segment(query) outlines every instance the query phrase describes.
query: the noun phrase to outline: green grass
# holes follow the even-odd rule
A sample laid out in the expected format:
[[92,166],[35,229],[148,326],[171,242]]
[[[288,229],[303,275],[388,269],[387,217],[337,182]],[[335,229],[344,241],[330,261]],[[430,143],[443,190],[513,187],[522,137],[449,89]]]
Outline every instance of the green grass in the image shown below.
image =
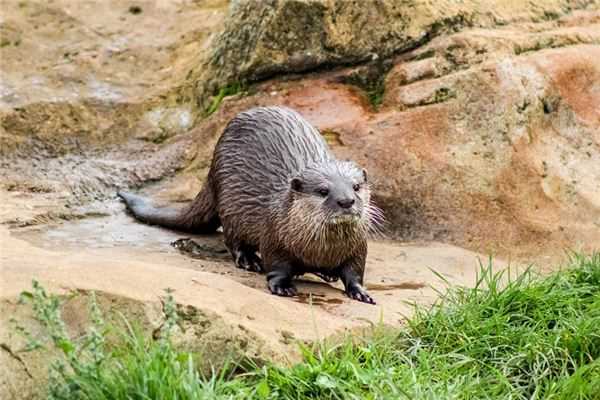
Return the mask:
[[[476,288],[451,288],[431,309],[418,308],[403,329],[376,326],[369,335],[351,337],[337,345],[321,343],[301,347],[305,359],[291,368],[271,364],[261,367],[233,366],[207,377],[199,376],[189,354],[174,350],[167,333],[177,317],[172,298],[167,303],[167,319],[160,338],[155,341],[132,329],[122,332],[123,344],[112,350],[103,344],[102,323],[98,322],[82,342],[76,343],[60,334],[58,303],[37,285],[29,296],[40,319],[52,334],[54,341],[64,352],[67,368],[53,368],[49,397],[62,399],[413,399],[600,399],[600,253],[588,256],[574,255],[568,268],[547,277],[540,277],[529,271],[507,282],[501,272],[492,274],[490,266],[482,267]],[[69,351],[79,354],[73,367]]]

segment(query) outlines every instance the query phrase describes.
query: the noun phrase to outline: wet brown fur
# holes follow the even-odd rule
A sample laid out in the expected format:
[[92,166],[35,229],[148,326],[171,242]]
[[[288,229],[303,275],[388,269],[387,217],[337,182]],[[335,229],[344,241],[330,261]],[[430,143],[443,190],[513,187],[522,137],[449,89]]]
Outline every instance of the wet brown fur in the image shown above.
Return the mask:
[[330,175],[358,182],[365,172],[352,163],[335,160],[319,132],[296,112],[285,107],[257,107],[239,114],[229,122],[216,146],[207,181],[202,190],[188,207],[181,210],[153,208],[143,199],[129,193],[119,193],[133,214],[141,221],[192,233],[210,233],[222,225],[226,244],[238,266],[265,271],[269,280],[279,270],[289,269],[290,274],[299,275],[308,272],[322,272],[326,276],[341,277],[347,287],[349,279],[355,282],[360,292],[362,287],[367,250],[367,233],[383,219],[378,209],[370,204],[370,193],[367,183],[363,181],[360,191],[356,193],[358,215],[355,219],[340,220],[336,223],[334,209],[330,212],[321,199],[313,195],[293,190],[290,184],[292,178],[299,176],[306,180],[318,182]]

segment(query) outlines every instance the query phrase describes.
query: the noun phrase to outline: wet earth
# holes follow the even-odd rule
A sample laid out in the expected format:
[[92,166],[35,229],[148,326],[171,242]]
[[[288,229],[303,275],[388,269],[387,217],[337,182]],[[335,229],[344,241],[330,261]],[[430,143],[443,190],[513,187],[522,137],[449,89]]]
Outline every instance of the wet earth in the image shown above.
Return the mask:
[[[116,252],[129,255],[132,259],[160,259],[184,268],[220,275],[262,292],[267,292],[264,275],[245,271],[235,267],[219,233],[211,235],[191,235],[143,224],[133,219],[117,200],[106,207],[109,214],[86,217],[82,219],[49,226],[32,226],[11,230],[11,236],[38,248],[49,251],[59,250],[66,253],[85,252],[102,257]],[[410,300],[422,304],[434,298],[433,287],[438,287],[442,281],[433,273],[439,273],[450,281],[459,284],[469,284],[477,268],[478,256],[474,253],[441,243],[400,243],[392,241],[371,241],[366,286],[385,308],[394,308],[386,298],[394,298],[394,305]],[[280,300],[317,305],[335,313],[337,307],[343,315],[344,308],[355,306],[354,302],[344,296],[341,283],[326,283],[315,276],[308,274],[298,278],[300,294],[297,298]],[[376,315],[377,311],[369,312],[369,307],[364,307],[368,314]],[[503,261],[497,260],[498,265],[504,265]],[[394,315],[403,315],[395,310]]]

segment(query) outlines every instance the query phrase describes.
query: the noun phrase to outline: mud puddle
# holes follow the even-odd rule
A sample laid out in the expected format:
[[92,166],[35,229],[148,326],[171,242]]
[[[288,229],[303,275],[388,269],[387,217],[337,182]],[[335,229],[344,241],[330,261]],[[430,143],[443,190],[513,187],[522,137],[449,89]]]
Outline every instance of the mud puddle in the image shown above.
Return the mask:
[[367,289],[373,291],[386,291],[399,289],[402,290],[415,290],[420,289],[425,287],[426,285],[425,283],[415,282],[404,282],[406,283],[391,284],[385,285],[387,284],[376,284],[372,283],[367,285]]
[[326,294],[309,292],[307,293],[300,293],[296,298],[295,296],[293,300],[298,303],[310,305],[318,306],[322,308],[327,309],[343,304],[345,300],[343,298],[326,296]]
[[133,249],[142,249],[149,252],[174,253],[175,250],[171,243],[181,238],[181,235],[158,228],[149,227],[135,223],[128,215],[112,215],[107,217],[89,218],[74,222],[66,223],[56,226],[17,230],[13,231],[15,236],[44,249],[78,250],[105,249],[119,247],[125,247]]
[[117,254],[132,261],[139,260],[160,261],[168,267],[173,265],[190,269],[222,275],[254,288],[262,287],[263,278],[255,274],[235,268],[227,251],[220,233],[212,235],[192,235],[148,225],[137,222],[117,205],[111,214],[92,218],[88,218],[51,225],[40,225],[11,230],[11,235],[41,249],[69,253],[86,253],[93,257],[106,257],[110,259]]

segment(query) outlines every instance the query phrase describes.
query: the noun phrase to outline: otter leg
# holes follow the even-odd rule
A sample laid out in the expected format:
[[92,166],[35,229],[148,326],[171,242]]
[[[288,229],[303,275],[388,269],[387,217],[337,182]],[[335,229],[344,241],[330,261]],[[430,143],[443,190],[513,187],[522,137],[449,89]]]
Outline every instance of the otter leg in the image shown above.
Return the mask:
[[297,290],[292,281],[294,274],[294,270],[292,264],[285,262],[287,263],[277,263],[267,275],[267,281],[269,289],[272,294],[283,296],[294,296],[297,294]]
[[262,272],[263,270],[262,261],[257,254],[255,249],[250,246],[243,244],[238,245],[231,250],[235,263],[237,267],[248,271],[257,272]]
[[262,272],[263,268],[262,261],[257,254],[256,247],[247,244],[237,239],[229,238],[226,237],[225,244],[233,258],[236,266],[239,268],[249,271],[256,272]]
[[363,282],[363,277],[365,262],[365,257],[357,257],[348,263],[342,266],[340,270],[340,277],[345,287],[345,291],[348,297],[363,302],[371,304],[376,304],[375,302],[362,286]]
[[277,250],[268,249],[261,246],[260,252],[263,257],[264,266],[266,271],[268,271],[266,277],[269,290],[273,294],[281,296],[294,296],[297,294],[297,290],[292,281],[295,275],[296,275],[300,272],[292,263],[285,253]]

